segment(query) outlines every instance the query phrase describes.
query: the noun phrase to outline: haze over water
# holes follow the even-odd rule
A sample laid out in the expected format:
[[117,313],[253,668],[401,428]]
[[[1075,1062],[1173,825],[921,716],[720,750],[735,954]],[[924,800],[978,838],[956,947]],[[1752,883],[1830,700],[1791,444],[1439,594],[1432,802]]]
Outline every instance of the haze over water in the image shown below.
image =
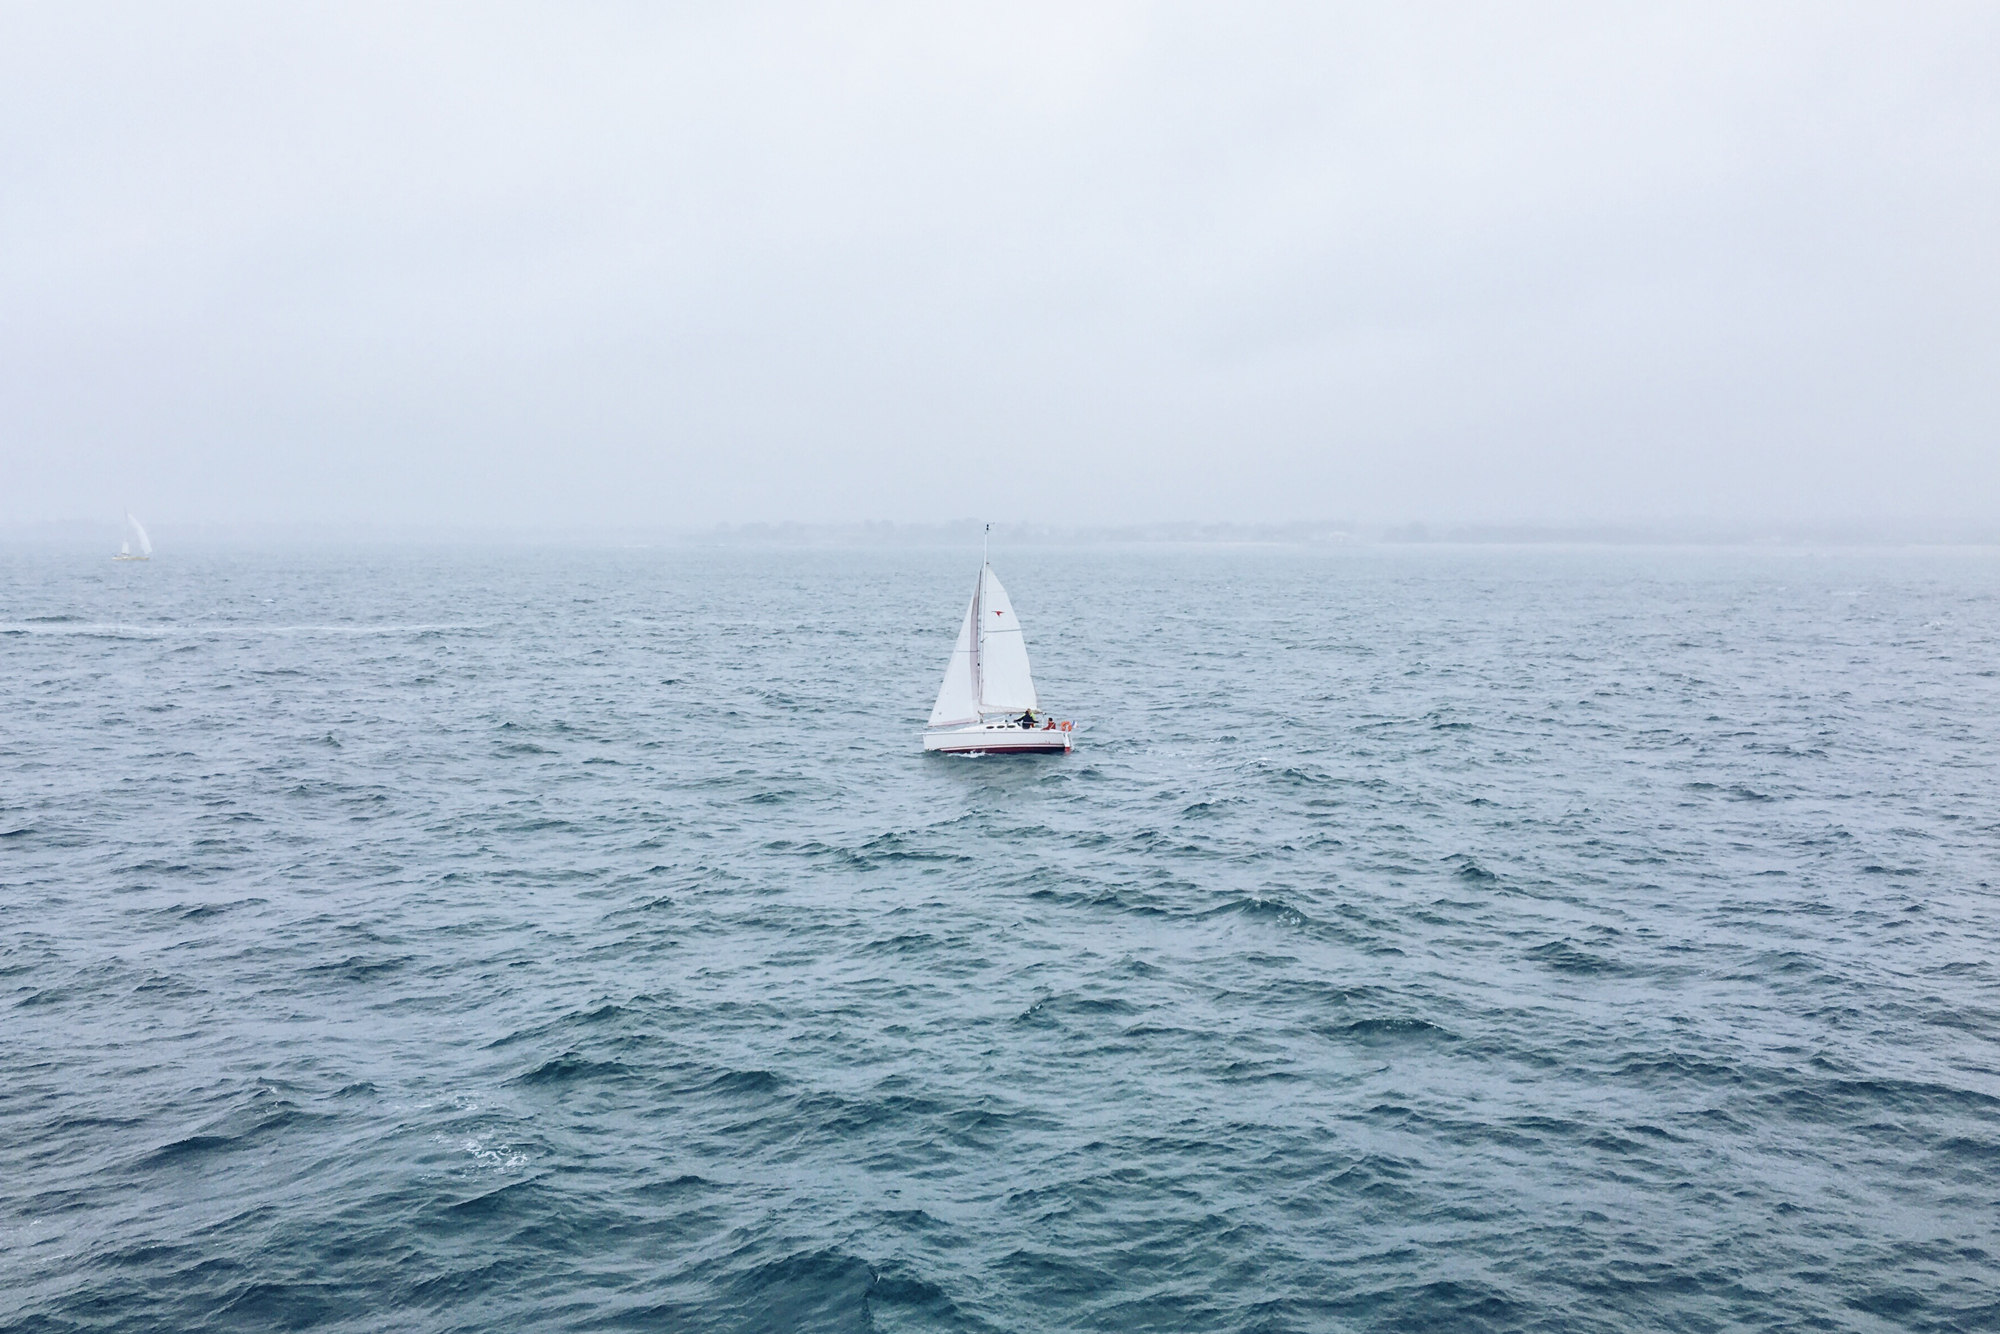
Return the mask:
[[2000,1321],[2000,917],[1991,888],[2000,841],[2000,561],[1992,552],[1509,549],[1047,548],[997,551],[1048,707],[1084,726],[1069,758],[970,760],[923,755],[918,740],[977,562],[969,551],[676,549],[173,553],[125,567],[97,552],[0,554],[0,1330],[311,1329],[1319,1330],[1968,1329]]
[[1975,0],[1899,5],[1666,3],[1152,4],[573,6],[88,2],[11,9],[0,79],[0,529],[138,515],[153,525],[487,526],[512,530],[701,529],[722,523],[995,520],[1085,526],[1217,521],[1700,529],[1712,523],[1837,529],[1853,521],[1991,536],[2000,519],[2000,264],[2000,8]]

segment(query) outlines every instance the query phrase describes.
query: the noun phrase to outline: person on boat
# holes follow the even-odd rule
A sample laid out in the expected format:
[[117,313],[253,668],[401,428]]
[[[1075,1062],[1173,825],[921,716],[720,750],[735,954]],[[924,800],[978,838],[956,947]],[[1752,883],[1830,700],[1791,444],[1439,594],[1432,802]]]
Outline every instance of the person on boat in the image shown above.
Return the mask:
[[1035,720],[1033,711],[1030,709],[1025,711],[1018,721],[1019,726],[1024,730],[1033,728]]

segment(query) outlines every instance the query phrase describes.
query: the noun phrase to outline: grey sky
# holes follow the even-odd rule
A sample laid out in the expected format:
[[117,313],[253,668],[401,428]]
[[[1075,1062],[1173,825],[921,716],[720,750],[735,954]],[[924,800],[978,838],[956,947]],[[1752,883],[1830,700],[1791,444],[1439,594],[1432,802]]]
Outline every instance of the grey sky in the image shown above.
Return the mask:
[[1510,520],[2000,514],[2000,5],[1423,5],[373,6],[313,5],[7,5],[0,66],[0,521],[111,517],[127,504],[158,523],[290,519],[569,525],[984,517],[1094,523],[1174,518]]

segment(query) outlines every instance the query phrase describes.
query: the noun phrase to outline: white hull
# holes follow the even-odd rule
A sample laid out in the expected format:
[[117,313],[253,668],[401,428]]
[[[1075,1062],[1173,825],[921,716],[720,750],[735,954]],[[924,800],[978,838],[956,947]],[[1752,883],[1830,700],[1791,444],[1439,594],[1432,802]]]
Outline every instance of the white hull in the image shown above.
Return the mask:
[[924,732],[924,750],[958,754],[1035,753],[1068,753],[1071,749],[1072,732],[1057,728],[1023,728],[1014,723],[990,723]]
[[150,560],[150,556],[125,554],[119,554],[112,557],[113,561],[145,561]]

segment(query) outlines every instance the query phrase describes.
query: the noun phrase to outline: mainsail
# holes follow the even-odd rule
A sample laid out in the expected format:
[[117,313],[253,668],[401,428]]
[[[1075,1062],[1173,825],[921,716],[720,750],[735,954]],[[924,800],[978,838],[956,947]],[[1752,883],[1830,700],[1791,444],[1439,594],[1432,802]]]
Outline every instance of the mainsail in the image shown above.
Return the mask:
[[1005,591],[988,565],[982,569],[983,590],[980,600],[978,665],[980,711],[982,715],[1040,709],[1022,631]]
[[976,723],[986,715],[1007,714],[1039,708],[1021,628],[1004,589],[988,565],[982,567],[929,722],[932,728]]
[[149,537],[143,526],[136,517],[127,510],[126,515],[126,522],[132,534],[138,542],[141,556],[149,558],[152,553],[152,549]]

